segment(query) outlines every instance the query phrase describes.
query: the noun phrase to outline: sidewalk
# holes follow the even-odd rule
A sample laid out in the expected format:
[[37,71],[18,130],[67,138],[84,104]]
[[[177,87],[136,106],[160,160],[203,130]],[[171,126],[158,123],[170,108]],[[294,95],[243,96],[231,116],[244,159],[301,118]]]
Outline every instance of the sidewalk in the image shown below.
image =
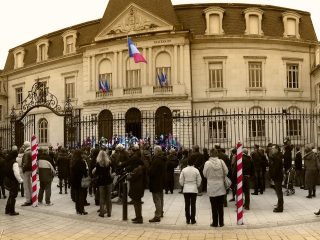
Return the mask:
[[[278,201],[273,189],[267,188],[263,195],[251,195],[251,201],[250,210],[244,210],[244,225],[238,226],[237,219],[235,202],[228,202],[228,207],[224,207],[224,221],[225,225],[224,229],[248,229],[272,227],[313,222],[320,222],[320,217],[315,216],[313,212],[318,211],[320,207],[319,197],[310,199],[306,198],[307,192],[296,187],[296,193],[288,196],[284,196],[284,212],[280,213],[273,213],[274,206]],[[143,209],[144,224],[138,227],[151,228],[175,229],[204,230],[213,230],[210,226],[211,221],[211,206],[209,201],[209,197],[205,195],[197,197],[197,208],[196,219],[197,223],[194,225],[187,225],[185,221],[184,204],[183,194],[178,193],[180,190],[175,190],[173,194],[164,194],[164,216],[159,223],[149,223],[149,219],[153,218],[155,210],[151,194],[149,190],[145,190]],[[26,200],[19,195],[16,202],[16,212],[20,209],[31,211],[35,213],[48,213],[51,215],[60,216],[87,221],[119,225],[122,226],[137,226],[132,224],[130,219],[135,217],[133,205],[128,205],[128,221],[122,221],[122,205],[118,205],[115,197],[113,205],[112,215],[109,219],[106,214],[104,218],[99,217],[97,211],[100,208],[94,204],[94,198],[88,195],[87,199],[91,206],[84,207],[88,215],[80,215],[76,214],[74,202],[71,201],[69,188],[67,194],[59,194],[59,189],[57,186],[58,180],[55,176],[52,186],[52,192],[51,199],[54,205],[50,206],[41,205],[35,208],[31,207],[21,207],[21,204]],[[7,199],[0,199],[0,204],[4,206]],[[227,200],[232,198],[230,193]]]

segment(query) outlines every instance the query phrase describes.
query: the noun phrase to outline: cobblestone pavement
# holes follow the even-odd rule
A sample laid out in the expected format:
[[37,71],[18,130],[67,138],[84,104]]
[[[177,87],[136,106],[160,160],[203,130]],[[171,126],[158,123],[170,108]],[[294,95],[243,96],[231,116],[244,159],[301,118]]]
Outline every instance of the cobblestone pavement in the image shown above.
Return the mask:
[[[236,215],[234,202],[229,203],[225,211],[225,228],[211,228],[209,225],[211,221],[209,200],[207,196],[197,197],[197,225],[189,225],[185,224],[183,196],[177,193],[165,195],[165,210],[164,217],[160,223],[152,224],[147,221],[153,217],[154,208],[151,195],[146,189],[143,207],[144,224],[136,226],[129,221],[122,221],[122,205],[114,204],[111,218],[99,218],[93,197],[88,196],[88,201],[92,204],[85,209],[90,214],[83,216],[77,215],[69,195],[63,194],[58,194],[57,181],[55,177],[52,187],[52,198],[53,206],[25,207],[19,206],[26,200],[20,196],[17,198],[16,209],[20,214],[19,216],[10,216],[4,214],[6,199],[0,199],[0,240],[19,239],[67,239],[71,240],[78,239],[128,239],[132,240],[137,239],[141,240],[154,239],[166,240],[185,239],[259,239],[320,239],[320,217],[316,217],[313,212],[320,208],[320,202],[317,197],[312,199],[305,199],[306,191],[296,189],[296,194],[285,197],[285,211],[281,213],[273,213],[272,210],[276,197],[272,189],[268,189],[263,195],[251,196],[251,203],[250,210],[244,212],[244,225],[236,226]],[[128,205],[128,218],[134,218],[133,205]]]

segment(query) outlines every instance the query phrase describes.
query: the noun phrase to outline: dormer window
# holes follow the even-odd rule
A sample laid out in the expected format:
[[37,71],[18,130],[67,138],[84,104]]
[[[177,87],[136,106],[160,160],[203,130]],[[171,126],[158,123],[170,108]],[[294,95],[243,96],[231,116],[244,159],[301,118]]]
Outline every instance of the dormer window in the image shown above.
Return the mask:
[[219,35],[224,34],[224,31],[222,27],[223,13],[224,15],[225,10],[219,7],[211,7],[204,10],[206,21],[206,25],[207,27],[205,31],[205,35]]
[[13,52],[14,58],[14,69],[15,69],[19,68],[24,67],[24,58],[25,52],[24,48],[20,47],[16,48]]
[[37,62],[43,61],[48,59],[48,55],[49,41],[48,39],[43,39],[39,40],[36,44],[37,48]]
[[282,14],[283,22],[284,26],[284,30],[283,37],[291,37],[300,38],[299,29],[299,25],[301,17],[302,16],[294,12],[286,12]]
[[68,55],[66,54],[74,53],[76,49],[77,31],[75,30],[69,30],[62,34],[64,44],[64,48],[63,55]]
[[246,23],[246,29],[244,33],[246,35],[262,35],[264,34],[262,30],[262,19],[264,12],[261,10],[257,8],[249,8],[244,10],[245,19]]

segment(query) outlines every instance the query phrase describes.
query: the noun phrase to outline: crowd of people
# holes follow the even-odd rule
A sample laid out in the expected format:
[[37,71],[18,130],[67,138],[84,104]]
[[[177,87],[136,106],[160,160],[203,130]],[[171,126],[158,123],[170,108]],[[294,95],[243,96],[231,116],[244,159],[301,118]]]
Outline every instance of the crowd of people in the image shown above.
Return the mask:
[[[236,156],[236,149],[231,149],[229,157],[220,145],[216,145],[210,150],[203,148],[201,153],[198,145],[194,145],[191,149],[182,148],[178,151],[172,148],[167,151],[158,145],[153,146],[152,153],[148,142],[141,144],[132,144],[127,150],[121,143],[110,149],[103,147],[96,148],[84,147],[82,149],[70,150],[60,146],[55,152],[52,148],[40,148],[38,152],[37,161],[39,181],[38,204],[52,206],[51,195],[52,180],[56,174],[59,179],[59,194],[68,194],[69,188],[72,201],[74,201],[77,214],[86,215],[85,206],[91,205],[87,201],[87,195],[94,195],[95,205],[99,206],[97,211],[99,217],[112,216],[112,200],[116,183],[120,184],[117,192],[119,200],[123,195],[122,183],[126,178],[129,182],[129,189],[128,196],[132,199],[129,203],[133,204],[136,216],[131,220],[135,224],[143,224],[142,207],[145,188],[151,192],[155,208],[154,217],[148,222],[160,222],[164,215],[164,194],[173,194],[175,169],[180,168],[179,182],[185,202],[185,215],[187,224],[196,224],[196,198],[205,192],[210,199],[212,215],[212,227],[224,226],[224,207],[228,207],[228,203],[236,200],[237,161]],[[270,184],[274,189],[278,199],[274,212],[283,212],[284,208],[283,193],[283,186],[288,183],[287,173],[294,167],[300,188],[308,190],[307,198],[312,198],[316,196],[316,188],[319,172],[319,154],[312,144],[307,144],[304,149],[305,155],[301,155],[300,148],[296,147],[296,152],[292,166],[292,151],[294,147],[289,138],[286,138],[283,146],[270,143],[264,150],[258,145],[254,145],[253,151],[249,153],[247,148],[242,148],[242,161],[244,209],[250,211],[250,195],[256,195],[263,194],[266,188],[265,173],[269,168],[270,178]],[[5,213],[12,216],[20,214],[15,209],[15,203],[19,190],[26,201],[21,206],[28,206],[32,205],[31,177],[32,173],[32,161],[30,145],[30,141],[25,141],[19,150],[15,145],[11,151],[0,151],[0,197],[6,198],[4,184],[8,187],[9,193]],[[225,186],[225,176],[233,180],[230,188]],[[90,185],[85,187],[82,182],[86,179],[91,179]],[[232,191],[232,198],[227,202],[228,191]],[[254,191],[250,194],[252,180]],[[314,213],[320,216],[320,210]],[[305,171],[301,171],[304,166]]]

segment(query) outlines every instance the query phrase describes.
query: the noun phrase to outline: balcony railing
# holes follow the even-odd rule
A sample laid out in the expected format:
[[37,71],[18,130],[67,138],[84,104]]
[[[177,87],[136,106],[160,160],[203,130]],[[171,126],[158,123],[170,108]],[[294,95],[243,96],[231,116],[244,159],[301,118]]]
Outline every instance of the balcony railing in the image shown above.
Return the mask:
[[141,94],[142,92],[142,88],[140,87],[136,87],[138,88],[128,88],[124,89],[124,95],[132,95]]
[[153,92],[156,93],[167,93],[171,92],[169,93],[173,92],[173,87],[171,86],[166,87],[164,86],[165,87],[155,86],[153,88]]
[[96,92],[96,98],[113,97],[111,96],[113,96],[113,92],[114,91],[110,90],[106,92],[98,91],[100,92]]

